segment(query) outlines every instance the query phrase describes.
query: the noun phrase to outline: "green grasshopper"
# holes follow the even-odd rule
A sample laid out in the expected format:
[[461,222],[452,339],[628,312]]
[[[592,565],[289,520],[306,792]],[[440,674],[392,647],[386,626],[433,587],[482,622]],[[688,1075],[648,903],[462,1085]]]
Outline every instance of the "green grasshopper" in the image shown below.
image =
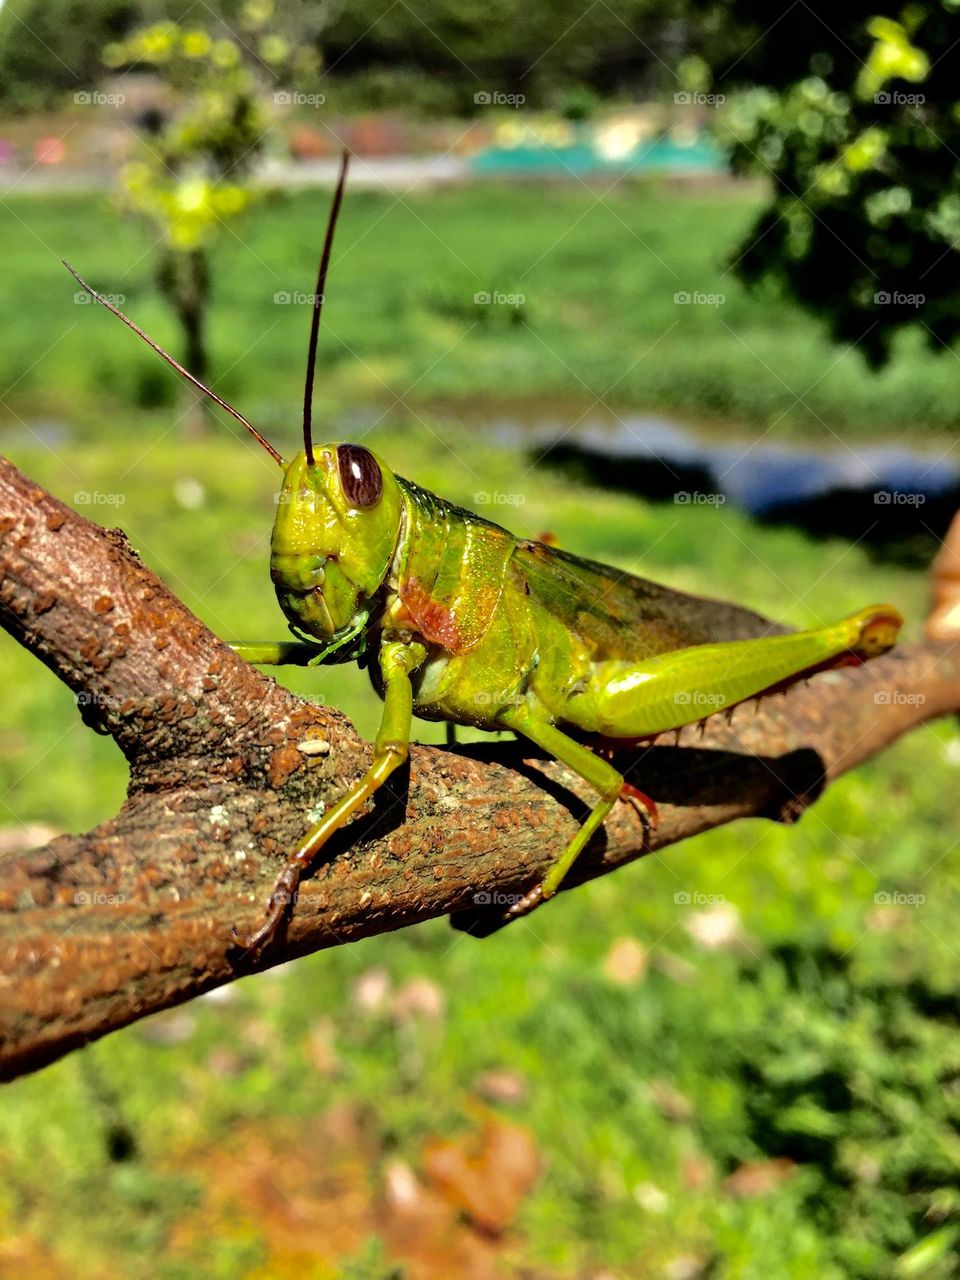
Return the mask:
[[232,646],[252,663],[313,665],[353,660],[368,665],[384,707],[371,765],[359,781],[309,829],[283,863],[259,928],[239,944],[257,953],[272,941],[296,899],[297,887],[323,847],[408,758],[413,717],[517,733],[576,772],[598,795],[590,815],[544,876],[502,914],[504,922],[524,915],[553,895],[619,798],[633,800],[652,824],[656,809],[589,741],[623,747],[674,730],[832,666],[871,659],[892,647],[903,619],[891,605],[870,606],[830,626],[792,633],[739,606],[689,595],[515,535],[393,473],[377,455],[358,443],[313,444],[311,410],[320,316],[334,234],[349,160],[344,154],[325,237],[314,298],[304,399],[303,449],[288,463],[243,416],[201,383],[108,301],[72,272],[83,288],[122,320],[190,382],[239,420],[284,470],[271,544],[270,574],[290,630],[300,641]]

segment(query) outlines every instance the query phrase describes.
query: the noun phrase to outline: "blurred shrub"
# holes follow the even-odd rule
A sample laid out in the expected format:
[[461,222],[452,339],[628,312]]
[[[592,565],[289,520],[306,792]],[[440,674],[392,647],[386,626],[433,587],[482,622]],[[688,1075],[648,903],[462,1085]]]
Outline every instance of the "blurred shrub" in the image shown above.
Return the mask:
[[251,175],[270,138],[266,75],[276,85],[292,83],[318,69],[314,49],[302,42],[303,29],[276,16],[272,0],[248,0],[237,19],[243,35],[212,34],[205,29],[166,21],[139,28],[123,40],[106,45],[103,62],[114,71],[148,67],[173,93],[171,103],[143,113],[139,124],[143,142],[138,157],[121,172],[119,204],[148,221],[158,242],[157,283],[175,312],[183,331],[185,365],[198,379],[205,380],[208,366],[205,327],[210,291],[209,249],[234,219],[247,210],[257,193]]
[[[715,1064],[721,1075],[736,1081],[741,1111],[705,1126],[707,1147],[731,1169],[744,1157],[744,1138],[753,1145],[747,1156],[794,1161],[804,1166],[804,1215],[817,1222],[845,1275],[871,1280],[892,1274],[944,1278],[955,1275],[960,1197],[960,1046],[956,1034],[959,1001],[917,979],[911,984],[865,979],[854,971],[849,956],[829,948],[786,944],[742,974],[741,985],[755,990],[740,1002],[735,1031],[728,1026],[715,1042],[724,1049],[724,1061]],[[724,1009],[717,1019],[726,1023],[732,1012]]]
[[[772,281],[829,322],[834,339],[856,344],[872,365],[887,360],[893,335],[903,327],[915,327],[935,350],[954,342],[960,329],[960,102],[955,71],[960,27],[959,0],[925,0],[905,6],[896,17],[877,15],[874,0],[796,5],[772,23],[769,9],[755,0],[737,0],[721,7],[730,22],[723,42],[706,56],[714,91],[753,86],[733,98],[719,123],[738,171],[772,178],[773,195],[733,255],[744,281]],[[706,62],[692,62],[687,69],[691,87],[699,88]]]

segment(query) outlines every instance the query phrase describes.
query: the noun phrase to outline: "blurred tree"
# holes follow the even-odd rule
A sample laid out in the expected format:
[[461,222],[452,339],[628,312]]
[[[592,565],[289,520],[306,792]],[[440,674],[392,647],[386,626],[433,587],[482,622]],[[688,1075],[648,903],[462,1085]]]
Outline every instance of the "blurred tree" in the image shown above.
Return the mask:
[[[170,106],[160,103],[140,116],[141,154],[121,171],[119,205],[149,220],[159,240],[158,286],[178,317],[184,337],[183,363],[198,379],[206,380],[208,365],[205,324],[210,292],[209,252],[216,239],[258,196],[253,170],[267,143],[271,121],[266,105],[268,72],[277,86],[318,71],[318,60],[311,44],[294,35],[290,21],[295,5],[286,13],[286,33],[278,33],[272,0],[249,0],[238,19],[244,36],[216,35],[169,21],[142,28],[122,41],[107,45],[103,58],[109,68],[150,67],[170,93]],[[187,416],[188,429],[197,430],[205,419],[208,403],[189,390],[191,409]]]
[[436,0],[426,11],[400,3],[385,10],[380,0],[355,0],[330,24],[324,35],[326,59],[351,94],[369,96],[378,106],[422,106],[429,110],[471,114],[476,108],[475,94],[494,91],[523,95],[525,105],[563,109],[572,91],[585,88],[603,96],[650,97],[674,82],[670,65],[686,38],[680,20],[686,7],[685,0],[623,0],[615,5],[566,0]]
[[773,195],[735,254],[738,273],[748,282],[767,280],[779,284],[809,309],[827,318],[834,338],[856,344],[872,365],[887,360],[894,334],[907,327],[916,328],[935,349],[954,343],[960,331],[960,95],[956,75],[960,59],[960,0],[918,0],[890,15],[878,15],[876,0],[828,4],[814,0],[775,14],[758,0],[734,0],[705,14],[703,31],[721,14],[729,19],[723,39],[707,57],[689,60],[684,68],[692,88],[727,92],[741,85],[720,120],[737,171],[772,177]]
[[[301,0],[278,9],[276,21],[288,22],[288,11],[299,10],[302,35],[315,46],[321,30],[327,64],[336,70],[337,95],[342,106],[472,114],[477,92],[521,93],[529,105],[563,108],[568,94],[584,88],[600,95],[649,96],[673,84],[672,67],[689,42],[688,0],[624,0],[616,5],[584,3],[580,0],[487,0],[437,0],[427,8],[369,0]],[[143,17],[146,6],[127,0],[8,0],[6,11],[0,8],[0,100],[9,104],[52,105],[64,88],[90,88],[101,74],[97,54],[104,38],[123,38]],[[242,32],[243,0],[212,0],[203,11]],[[197,6],[186,0],[171,0],[163,6],[165,18],[176,23],[195,19]],[[711,13],[695,16],[715,45],[718,33]]]
[[58,101],[63,92],[88,88],[100,75],[100,54],[105,42],[117,38],[136,20],[137,6],[129,0],[7,0],[0,10],[0,100],[7,111],[27,112],[47,107]]

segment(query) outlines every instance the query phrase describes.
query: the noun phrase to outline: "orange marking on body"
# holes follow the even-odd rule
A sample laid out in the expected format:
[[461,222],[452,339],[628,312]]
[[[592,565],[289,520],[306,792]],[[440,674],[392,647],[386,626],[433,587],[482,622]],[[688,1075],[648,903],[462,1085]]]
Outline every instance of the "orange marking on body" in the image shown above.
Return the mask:
[[450,652],[456,653],[463,647],[455,613],[452,608],[433,600],[428,590],[414,577],[399,586],[398,595],[402,605],[412,624],[426,640],[438,644]]

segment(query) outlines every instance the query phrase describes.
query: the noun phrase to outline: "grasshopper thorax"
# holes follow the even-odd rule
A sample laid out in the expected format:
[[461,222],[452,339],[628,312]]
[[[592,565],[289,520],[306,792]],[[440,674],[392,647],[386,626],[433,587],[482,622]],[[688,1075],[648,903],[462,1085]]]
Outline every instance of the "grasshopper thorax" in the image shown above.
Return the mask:
[[287,465],[277,504],[271,547],[271,575],[281,607],[292,628],[326,643],[361,633],[369,621],[375,600],[387,576],[400,533],[402,506],[401,492],[393,473],[372,453],[358,444],[334,443],[315,448],[312,466],[302,451]]

